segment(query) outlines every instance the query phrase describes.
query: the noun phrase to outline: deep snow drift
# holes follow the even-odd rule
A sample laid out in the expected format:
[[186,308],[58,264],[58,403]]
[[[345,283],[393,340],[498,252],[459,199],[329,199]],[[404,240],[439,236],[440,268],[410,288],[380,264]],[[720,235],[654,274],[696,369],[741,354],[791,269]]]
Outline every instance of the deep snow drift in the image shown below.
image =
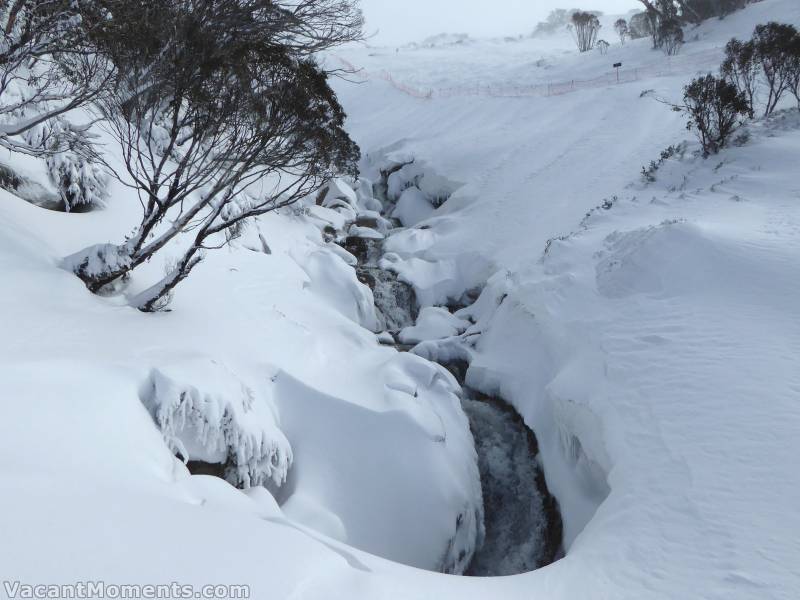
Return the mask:
[[[387,266],[415,288],[422,329],[403,329],[417,356],[379,345],[373,293],[357,278],[355,257],[334,242],[377,208],[364,193],[260,219],[234,248],[214,253],[178,291],[171,314],[141,315],[123,297],[95,298],[58,262],[84,246],[122,240],[138,207],[122,189],[113,188],[106,210],[85,214],[52,213],[0,190],[0,268],[3,278],[0,366],[0,516],[2,577],[32,583],[103,579],[119,583],[247,583],[254,598],[510,598],[795,598],[800,587],[798,447],[800,379],[800,328],[797,317],[800,275],[800,121],[791,110],[749,127],[750,139],[708,161],[694,155],[696,145],[666,162],[651,185],[641,181],[638,170],[668,146],[689,138],[681,118],[640,93],[647,88],[674,99],[694,72],[718,63],[725,40],[769,19],[800,23],[797,0],[768,0],[689,32],[681,58],[670,62],[641,42],[579,57],[561,39],[395,51],[357,48],[341,52],[344,60],[422,89],[454,89],[459,92],[420,100],[381,78],[337,86],[351,118],[349,126],[367,154],[363,175],[377,182],[376,169],[409,161],[402,215],[411,228],[385,240]],[[459,578],[411,568],[447,569],[478,539],[480,490],[476,457],[453,377],[421,356],[468,360],[467,384],[510,401],[538,436],[545,474],[564,516],[566,557],[545,569],[508,578]],[[591,79],[619,60],[642,71],[638,82],[582,88],[562,95],[494,97],[475,88]],[[225,460],[231,478],[284,479],[274,498],[261,487],[242,492],[215,477],[191,476],[172,450],[204,438],[205,460]],[[235,417],[228,428],[198,428],[192,410],[200,403]],[[42,164],[4,154],[0,161],[46,189]],[[128,293],[134,294],[162,275],[163,263],[138,272]],[[469,303],[478,300],[449,319],[434,306]],[[240,457],[231,439],[251,440]]]

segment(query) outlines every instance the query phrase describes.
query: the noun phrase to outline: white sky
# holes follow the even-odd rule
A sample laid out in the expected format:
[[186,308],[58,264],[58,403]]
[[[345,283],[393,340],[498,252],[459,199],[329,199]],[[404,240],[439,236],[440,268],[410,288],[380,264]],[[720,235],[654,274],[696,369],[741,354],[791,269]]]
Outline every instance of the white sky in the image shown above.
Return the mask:
[[641,4],[634,0],[489,0],[386,0],[360,0],[367,22],[366,30],[369,34],[378,31],[377,36],[370,40],[371,44],[397,45],[422,39],[438,33],[468,33],[475,36],[513,35],[531,32],[537,22],[543,20],[551,9],[578,7],[587,10],[601,10],[608,13],[624,13],[633,8],[641,8]]

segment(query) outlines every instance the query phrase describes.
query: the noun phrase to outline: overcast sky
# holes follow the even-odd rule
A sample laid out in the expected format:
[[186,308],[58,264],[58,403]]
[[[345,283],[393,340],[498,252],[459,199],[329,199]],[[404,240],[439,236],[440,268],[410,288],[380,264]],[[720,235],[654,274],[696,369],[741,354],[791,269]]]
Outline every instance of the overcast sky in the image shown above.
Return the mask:
[[537,22],[544,19],[552,8],[569,8],[575,6],[585,9],[595,9],[610,13],[624,13],[631,9],[642,6],[635,0],[506,0],[361,0],[367,23],[367,32],[379,34],[369,42],[376,45],[396,45],[419,40],[437,33],[467,33],[477,36],[512,35],[531,32]]

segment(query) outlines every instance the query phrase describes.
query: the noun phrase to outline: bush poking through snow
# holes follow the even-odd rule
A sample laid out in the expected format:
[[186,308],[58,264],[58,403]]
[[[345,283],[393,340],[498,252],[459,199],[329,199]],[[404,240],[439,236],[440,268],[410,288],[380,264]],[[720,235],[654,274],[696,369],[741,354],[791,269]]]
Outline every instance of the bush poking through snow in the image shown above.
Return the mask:
[[704,155],[716,154],[724,146],[742,118],[748,115],[750,109],[745,95],[732,84],[724,79],[709,74],[693,80],[684,90],[683,104],[675,107],[675,110],[686,113],[689,117],[687,128],[695,131],[701,143]]
[[648,167],[642,167],[642,174],[643,180],[647,183],[654,183],[656,180],[656,175],[658,171],[665,162],[677,155],[682,156],[686,149],[685,144],[679,144],[677,145],[671,145],[662,151],[658,161],[652,160]]
[[293,456],[289,442],[277,426],[274,414],[263,399],[220,364],[212,361],[186,363],[153,369],[140,395],[142,401],[160,430],[169,448],[185,462],[194,461],[225,466],[225,479],[233,485],[244,489],[268,485],[281,486],[286,480]]

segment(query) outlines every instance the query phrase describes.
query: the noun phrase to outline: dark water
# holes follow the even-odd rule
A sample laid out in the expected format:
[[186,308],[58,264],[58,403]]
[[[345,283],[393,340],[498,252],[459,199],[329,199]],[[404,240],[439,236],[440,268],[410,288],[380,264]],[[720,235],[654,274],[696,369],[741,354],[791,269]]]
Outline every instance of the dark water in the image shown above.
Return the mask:
[[478,455],[478,462],[483,492],[486,536],[483,544],[476,553],[466,574],[470,576],[505,576],[528,572],[554,562],[561,544],[561,523],[555,500],[548,492],[538,460],[538,446],[534,435],[513,408],[501,401],[465,391],[462,405],[469,419]]

